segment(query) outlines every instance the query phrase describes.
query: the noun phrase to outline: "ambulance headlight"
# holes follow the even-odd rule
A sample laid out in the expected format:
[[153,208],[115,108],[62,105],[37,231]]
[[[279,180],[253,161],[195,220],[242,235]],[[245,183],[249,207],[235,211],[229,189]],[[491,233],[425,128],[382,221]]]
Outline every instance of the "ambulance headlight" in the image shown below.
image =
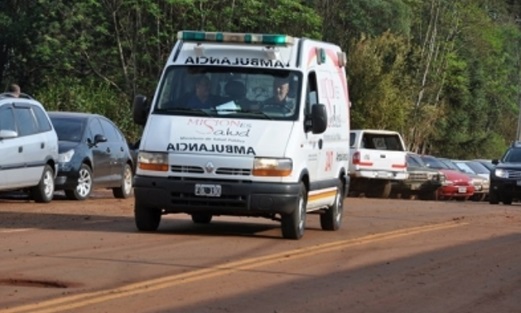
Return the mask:
[[292,159],[263,158],[255,158],[253,168],[253,173],[252,171],[253,176],[277,176],[281,177],[290,175],[292,171]]
[[153,171],[164,171],[162,172],[168,171],[169,166],[168,165],[168,154],[160,152],[153,152],[139,151],[137,159],[139,169]]

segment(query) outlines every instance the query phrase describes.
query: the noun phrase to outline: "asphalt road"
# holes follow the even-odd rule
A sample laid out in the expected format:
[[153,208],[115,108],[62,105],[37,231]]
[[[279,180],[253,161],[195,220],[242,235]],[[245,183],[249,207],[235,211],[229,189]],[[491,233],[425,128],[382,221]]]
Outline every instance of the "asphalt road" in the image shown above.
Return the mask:
[[355,198],[346,198],[344,220],[341,230],[335,232],[321,231],[318,215],[309,215],[305,236],[299,241],[282,239],[278,222],[255,218],[217,217],[208,225],[194,225],[186,214],[165,216],[157,233],[141,233],[136,231],[133,218],[133,199],[121,200],[112,198],[111,193],[98,192],[90,200],[78,202],[59,198],[48,204],[37,204],[18,197],[0,199],[0,313],[99,312],[181,312],[186,313],[241,312],[279,313],[300,312],[381,312],[486,313],[521,312],[521,202],[509,206],[484,203],[452,201],[386,200]]

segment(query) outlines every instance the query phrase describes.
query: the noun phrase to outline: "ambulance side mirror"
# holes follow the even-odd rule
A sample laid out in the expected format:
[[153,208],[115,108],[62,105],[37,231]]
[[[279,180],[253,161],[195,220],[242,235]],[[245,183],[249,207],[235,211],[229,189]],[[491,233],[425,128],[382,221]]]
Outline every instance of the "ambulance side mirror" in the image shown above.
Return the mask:
[[327,111],[325,105],[321,104],[316,104],[311,107],[311,114],[306,118],[305,125],[305,131],[307,132],[311,131],[314,134],[319,134],[324,132],[327,128]]
[[137,95],[134,99],[133,104],[133,122],[139,125],[145,125],[147,118],[149,109],[148,102],[146,96],[141,95]]

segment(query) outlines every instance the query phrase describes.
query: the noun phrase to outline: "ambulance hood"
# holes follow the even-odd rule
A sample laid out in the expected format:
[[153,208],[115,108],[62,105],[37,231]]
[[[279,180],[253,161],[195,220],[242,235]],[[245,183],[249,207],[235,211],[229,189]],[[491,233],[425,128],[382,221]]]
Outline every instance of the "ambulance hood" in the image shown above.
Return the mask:
[[277,157],[284,156],[290,134],[295,123],[291,121],[258,120],[208,117],[150,115],[147,122],[146,131],[140,149],[148,151],[165,151],[173,153],[207,154],[221,155]]

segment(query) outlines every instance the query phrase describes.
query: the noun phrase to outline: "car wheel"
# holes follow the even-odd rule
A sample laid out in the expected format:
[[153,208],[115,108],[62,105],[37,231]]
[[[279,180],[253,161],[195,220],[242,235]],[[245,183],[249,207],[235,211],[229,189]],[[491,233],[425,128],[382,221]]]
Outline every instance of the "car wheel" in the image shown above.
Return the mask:
[[401,198],[407,200],[411,200],[413,195],[412,194],[410,191],[405,191],[401,194]]
[[422,200],[438,200],[438,194],[437,190],[433,190],[435,191],[427,191],[420,193],[419,198]]
[[377,181],[379,182],[375,182],[374,186],[371,187],[371,190],[367,192],[367,196],[371,198],[389,198],[391,192],[392,186],[391,182],[389,181]]
[[193,222],[199,224],[206,224],[210,223],[212,219],[212,215],[211,214],[201,213],[195,213],[191,215],[191,217]]
[[299,239],[303,236],[305,228],[306,222],[307,191],[305,185],[301,183],[299,195],[298,205],[292,213],[288,214],[283,214],[281,218],[281,224],[282,234],[284,238],[289,239]]
[[50,165],[45,165],[43,171],[42,176],[39,182],[39,184],[31,189],[31,196],[36,202],[41,203],[46,203],[50,202],[53,198],[54,193],[55,189],[54,180],[54,172]]
[[497,192],[498,191],[490,190],[489,195],[489,204],[499,204],[499,196]]
[[340,181],[337,187],[337,192],[335,197],[334,204],[328,208],[325,212],[320,215],[320,222],[322,230],[335,231],[340,228],[342,222],[343,212],[344,191],[343,185]]
[[512,195],[502,195],[501,200],[503,204],[507,205],[511,205],[513,201],[513,199]]
[[156,208],[145,206],[136,201],[135,203],[134,210],[135,224],[138,230],[141,231],[151,232],[157,230],[161,220],[161,210]]
[[125,166],[123,170],[123,177],[121,182],[121,186],[112,189],[114,197],[116,198],[123,199],[129,198],[133,193],[133,185],[132,187],[133,174],[131,166],[129,164],[125,164]]
[[81,201],[87,199],[90,195],[92,191],[93,183],[92,171],[88,165],[82,164],[79,171],[78,175],[77,186],[73,189],[69,189],[65,190],[65,194],[68,199],[73,200],[79,200]]

